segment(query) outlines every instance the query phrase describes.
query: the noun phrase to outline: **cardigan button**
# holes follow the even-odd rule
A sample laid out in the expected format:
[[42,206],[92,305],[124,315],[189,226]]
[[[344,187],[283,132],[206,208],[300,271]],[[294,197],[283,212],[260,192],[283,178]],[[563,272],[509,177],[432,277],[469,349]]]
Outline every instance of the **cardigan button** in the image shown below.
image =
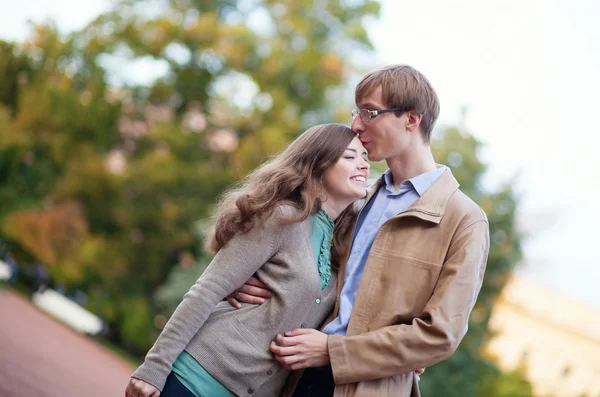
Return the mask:
[[247,390],[248,394],[253,394],[254,393],[254,389],[250,388]]
[[272,370],[268,370],[267,373],[267,375],[270,375],[268,376],[272,375],[273,371]]
[[302,323],[301,326],[301,328],[304,328],[302,329],[306,328],[306,324],[304,323]]
[[318,298],[314,301],[318,304],[320,304],[321,301],[320,298]]

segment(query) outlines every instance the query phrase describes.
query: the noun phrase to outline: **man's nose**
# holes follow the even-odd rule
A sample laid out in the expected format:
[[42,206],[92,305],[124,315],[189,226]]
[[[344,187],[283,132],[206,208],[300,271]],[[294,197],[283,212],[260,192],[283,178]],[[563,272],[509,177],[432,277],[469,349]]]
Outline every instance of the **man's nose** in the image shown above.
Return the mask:
[[361,134],[365,131],[366,127],[359,114],[353,120],[351,125],[351,129],[355,132],[359,134]]

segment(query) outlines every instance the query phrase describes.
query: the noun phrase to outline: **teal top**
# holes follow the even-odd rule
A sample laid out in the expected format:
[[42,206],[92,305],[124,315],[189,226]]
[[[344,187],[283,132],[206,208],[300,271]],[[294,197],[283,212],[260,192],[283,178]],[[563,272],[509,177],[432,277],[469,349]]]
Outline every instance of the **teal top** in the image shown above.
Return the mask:
[[[173,365],[172,371],[180,382],[197,397],[237,397],[233,393],[212,376],[190,355],[187,352],[183,351],[176,360]],[[311,236],[311,242],[320,279],[320,285],[322,290],[328,286],[331,280],[331,274],[330,259],[333,235],[334,222],[326,213],[323,209],[315,214],[310,216],[309,221]]]
[[172,371],[180,382],[197,397],[237,397],[212,376],[190,355],[184,350],[176,360],[173,365]]
[[311,230],[311,240],[320,278],[320,285],[322,290],[328,286],[331,280],[331,269],[330,260],[333,236],[334,222],[322,208],[320,211],[310,217],[309,222]]

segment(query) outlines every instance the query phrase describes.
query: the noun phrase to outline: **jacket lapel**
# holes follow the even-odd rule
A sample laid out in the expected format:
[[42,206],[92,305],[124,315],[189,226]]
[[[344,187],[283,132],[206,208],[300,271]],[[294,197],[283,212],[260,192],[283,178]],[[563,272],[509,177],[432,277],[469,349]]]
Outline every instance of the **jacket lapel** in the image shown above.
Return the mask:
[[416,202],[407,209],[391,219],[396,219],[406,217],[416,217],[426,221],[438,224],[442,219],[449,201],[452,196],[458,188],[459,184],[452,174],[449,168],[441,175],[437,181],[433,183]]

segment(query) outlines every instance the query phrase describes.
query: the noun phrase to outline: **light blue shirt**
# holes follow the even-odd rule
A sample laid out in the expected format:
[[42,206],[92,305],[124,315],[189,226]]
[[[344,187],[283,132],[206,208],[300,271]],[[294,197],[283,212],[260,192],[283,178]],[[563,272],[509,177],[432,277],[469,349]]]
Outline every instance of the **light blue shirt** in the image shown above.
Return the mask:
[[359,285],[371,247],[379,229],[386,221],[409,208],[448,168],[439,164],[436,170],[430,171],[401,182],[399,190],[395,190],[391,173],[389,169],[384,173],[382,183],[373,202],[368,211],[363,211],[359,218],[350,254],[345,271],[344,284],[341,292],[338,316],[324,328],[323,332],[329,334],[346,335],[348,325]]

